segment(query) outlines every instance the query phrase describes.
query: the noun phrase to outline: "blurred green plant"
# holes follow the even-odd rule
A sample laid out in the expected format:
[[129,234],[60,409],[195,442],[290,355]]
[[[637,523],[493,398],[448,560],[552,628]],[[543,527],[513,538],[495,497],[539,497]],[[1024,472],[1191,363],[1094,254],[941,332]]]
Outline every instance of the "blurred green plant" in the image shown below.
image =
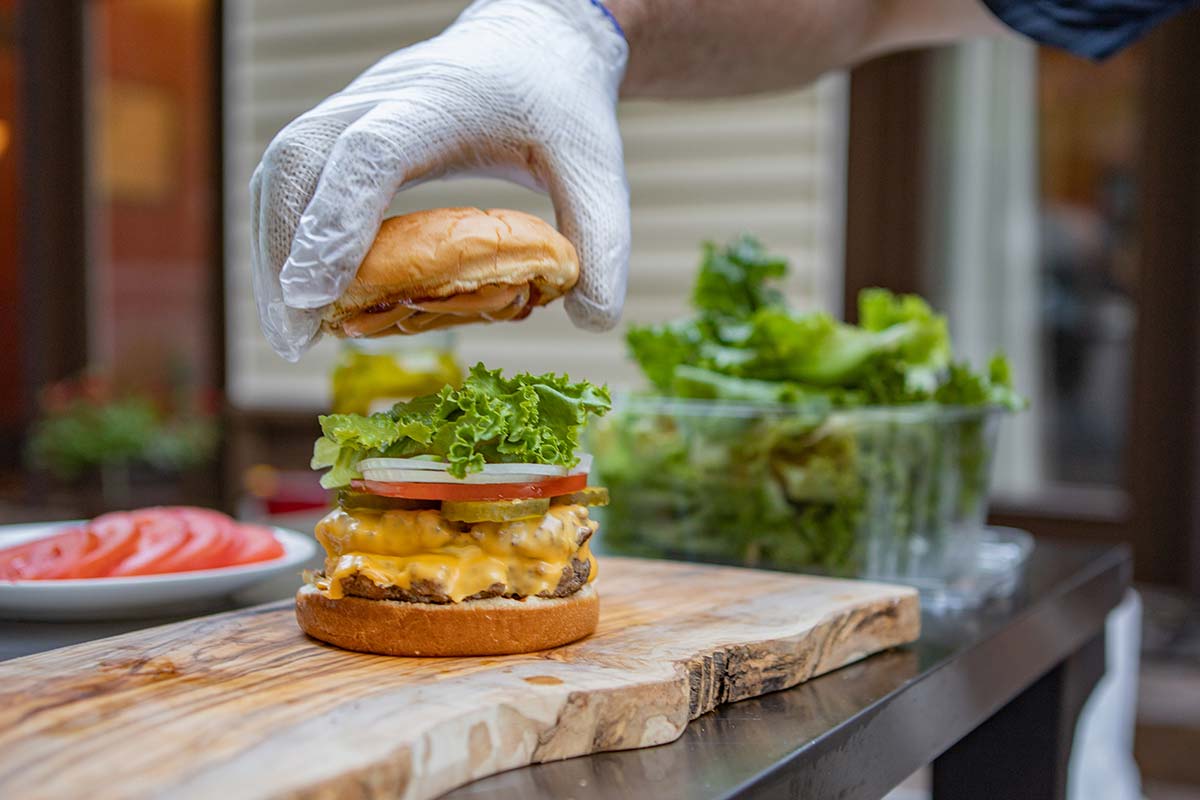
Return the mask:
[[172,391],[170,402],[157,402],[146,392],[118,391],[106,377],[90,373],[82,377],[58,382],[46,387],[41,394],[39,417],[32,430],[27,453],[30,463],[64,481],[75,481],[91,473],[115,467],[128,468],[140,466],[163,472],[182,472],[209,462],[215,454],[218,432],[214,414],[204,401],[179,390]]

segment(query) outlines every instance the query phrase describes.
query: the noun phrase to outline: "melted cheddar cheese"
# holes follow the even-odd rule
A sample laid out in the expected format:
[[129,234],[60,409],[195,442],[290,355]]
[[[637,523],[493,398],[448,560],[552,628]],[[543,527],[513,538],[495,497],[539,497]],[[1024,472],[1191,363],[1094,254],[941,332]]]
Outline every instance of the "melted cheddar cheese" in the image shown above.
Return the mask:
[[316,585],[332,600],[343,596],[341,582],[358,574],[378,585],[410,589],[417,580],[434,584],[455,602],[503,583],[506,595],[531,596],[553,591],[573,558],[590,562],[589,582],[595,578],[596,567],[587,539],[599,525],[588,517],[588,508],[581,505],[554,506],[542,517],[500,523],[484,522],[467,526],[444,519],[438,510],[405,511],[399,510],[378,511],[335,509],[318,523],[315,534],[326,551],[325,576]]

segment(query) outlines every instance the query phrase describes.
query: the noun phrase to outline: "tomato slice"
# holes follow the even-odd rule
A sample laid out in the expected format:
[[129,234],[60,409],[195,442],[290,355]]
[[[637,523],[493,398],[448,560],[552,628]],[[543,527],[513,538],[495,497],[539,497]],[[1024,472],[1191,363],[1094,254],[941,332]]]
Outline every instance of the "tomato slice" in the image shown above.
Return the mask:
[[425,500],[481,501],[533,498],[548,498],[579,491],[587,486],[587,474],[577,474],[526,483],[495,484],[437,483],[389,483],[366,480],[353,480],[352,489],[382,496]]
[[66,578],[87,578],[107,576],[111,570],[135,552],[137,548],[139,537],[132,515],[122,512],[117,512],[99,516],[86,527],[91,535],[93,548],[73,564]]
[[237,525],[235,535],[238,541],[238,547],[234,552],[227,564],[229,566],[253,563],[275,559],[284,555],[284,549],[282,545],[275,537],[271,530],[260,526],[248,525]]
[[40,549],[45,547],[45,539],[20,543],[0,550],[0,580],[20,580],[30,578],[33,555]]
[[160,508],[133,513],[134,521],[139,533],[138,549],[108,573],[112,577],[157,574],[164,572],[163,564],[168,562],[173,553],[185,544],[189,533],[183,521],[177,515],[161,513]]
[[37,571],[36,577],[43,579],[63,579],[71,577],[72,568],[95,547],[95,539],[87,528],[78,528],[55,536],[46,542],[47,557]]
[[37,542],[27,542],[11,546],[0,550],[0,580],[21,580],[21,567]]
[[12,547],[0,552],[0,578],[7,580],[25,580],[58,579],[70,577],[70,569],[92,549],[94,542],[86,527],[68,529],[54,535]]
[[157,565],[157,572],[182,572],[209,569],[227,566],[238,544],[234,536],[234,523],[225,515],[199,508],[181,507],[160,509],[164,513],[171,514],[180,520],[188,534],[186,540],[179,548],[165,556]]

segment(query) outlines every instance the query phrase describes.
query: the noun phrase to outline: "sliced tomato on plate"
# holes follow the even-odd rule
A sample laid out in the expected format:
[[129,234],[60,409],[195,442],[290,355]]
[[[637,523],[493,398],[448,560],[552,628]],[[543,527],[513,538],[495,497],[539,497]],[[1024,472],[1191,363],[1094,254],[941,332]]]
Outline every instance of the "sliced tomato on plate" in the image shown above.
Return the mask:
[[235,526],[227,516],[199,508],[161,508],[162,513],[175,516],[184,526],[188,535],[186,540],[180,547],[163,557],[156,565],[156,572],[179,572],[210,569],[227,566],[236,550],[238,542],[235,537]]
[[137,511],[106,514],[80,527],[66,529],[47,537],[0,550],[0,580],[46,580],[76,578],[123,577],[185,572],[260,562],[279,558],[285,555],[284,547],[269,528],[240,524],[220,512],[194,507],[155,507]]
[[587,486],[587,475],[581,473],[562,477],[554,477],[526,483],[469,484],[460,482],[448,483],[389,483],[366,480],[353,480],[352,489],[382,496],[424,500],[481,501],[534,498],[549,498],[582,490]]
[[123,512],[115,512],[98,517],[88,524],[87,529],[91,538],[91,549],[74,563],[65,577],[77,579],[106,576],[115,567],[134,553],[138,546],[138,531],[131,514]]
[[228,566],[253,563],[275,559],[284,555],[284,548],[269,529],[263,527],[251,525],[237,525],[238,545],[227,562]]
[[149,509],[145,511],[132,513],[139,535],[138,549],[108,573],[112,577],[157,574],[163,572],[162,565],[168,562],[174,552],[184,545],[188,538],[188,530],[182,519],[173,514],[162,514],[159,509]]
[[0,577],[7,580],[60,579],[70,577],[70,569],[94,547],[94,541],[87,528],[81,527],[66,530],[52,536],[19,545],[0,552]]

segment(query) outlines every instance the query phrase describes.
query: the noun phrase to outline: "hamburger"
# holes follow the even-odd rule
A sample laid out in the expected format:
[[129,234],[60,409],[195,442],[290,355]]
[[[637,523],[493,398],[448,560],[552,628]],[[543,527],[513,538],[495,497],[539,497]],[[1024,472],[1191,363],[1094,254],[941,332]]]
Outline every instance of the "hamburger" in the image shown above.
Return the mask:
[[340,337],[366,337],[417,333],[460,324],[524,319],[537,306],[552,302],[570,290],[579,278],[579,262],[574,246],[545,221],[523,212],[500,209],[483,210],[463,207],[426,210],[386,219],[354,278],[339,300],[324,309],[321,329]]
[[589,458],[578,453],[580,430],[589,417],[606,413],[612,405],[606,388],[562,376],[521,374],[508,378],[477,364],[460,387],[449,387],[372,415],[340,414],[319,417],[323,435],[314,446],[313,468],[327,469],[321,484],[338,490],[338,505],[316,525],[316,536],[327,552],[323,570],[310,574],[295,598],[298,625],[312,637],[351,650],[403,656],[478,656],[530,652],[570,643],[595,631],[600,605],[594,585],[597,569],[589,544],[598,527],[589,510],[608,501],[605,489],[588,485]]

